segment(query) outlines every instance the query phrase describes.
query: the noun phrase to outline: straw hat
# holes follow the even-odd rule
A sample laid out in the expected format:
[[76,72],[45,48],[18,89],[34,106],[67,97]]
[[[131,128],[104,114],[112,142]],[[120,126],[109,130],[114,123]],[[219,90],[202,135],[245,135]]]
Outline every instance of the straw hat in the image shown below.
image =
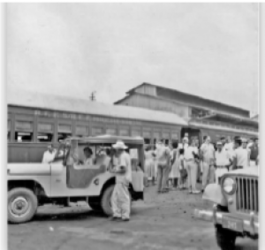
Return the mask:
[[117,141],[116,144],[113,144],[112,147],[116,149],[127,149],[128,147],[124,144],[125,143],[121,141]]

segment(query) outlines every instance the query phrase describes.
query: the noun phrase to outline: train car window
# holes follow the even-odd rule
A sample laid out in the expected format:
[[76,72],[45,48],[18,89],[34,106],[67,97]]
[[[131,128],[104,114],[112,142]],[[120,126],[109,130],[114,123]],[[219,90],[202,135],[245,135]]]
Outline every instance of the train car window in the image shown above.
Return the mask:
[[15,141],[20,142],[29,142],[33,140],[33,133],[27,132],[15,132]]
[[53,140],[53,124],[51,123],[41,122],[39,123],[38,124],[38,129],[37,140],[40,142],[52,142]]
[[49,133],[38,133],[37,138],[38,141],[41,142],[52,142],[53,140],[53,134]]
[[88,130],[86,126],[76,126],[76,128],[75,132],[76,136],[81,137],[89,135],[88,134]]
[[135,136],[136,137],[137,136],[141,136],[141,132],[136,130],[132,130],[131,132],[131,136]]
[[92,136],[102,135],[103,133],[103,129],[101,128],[97,128],[93,127],[91,131],[92,132]]
[[72,126],[69,124],[59,124],[58,129],[58,141],[60,141],[72,136]]
[[10,141],[10,132],[11,128],[10,130],[11,126],[11,122],[12,121],[8,120],[7,129],[7,140]]
[[116,135],[117,133],[116,134],[116,129],[114,128],[109,128],[107,129],[106,130],[106,134],[111,135]]
[[146,144],[150,144],[151,142],[150,138],[144,138],[144,143]]
[[15,124],[15,141],[20,142],[29,142],[33,140],[33,122],[29,121],[16,121]]
[[70,133],[58,133],[58,142],[66,139],[67,138],[71,137],[73,135]]
[[129,134],[129,130],[127,129],[120,129],[119,131],[119,135],[124,136],[128,136]]

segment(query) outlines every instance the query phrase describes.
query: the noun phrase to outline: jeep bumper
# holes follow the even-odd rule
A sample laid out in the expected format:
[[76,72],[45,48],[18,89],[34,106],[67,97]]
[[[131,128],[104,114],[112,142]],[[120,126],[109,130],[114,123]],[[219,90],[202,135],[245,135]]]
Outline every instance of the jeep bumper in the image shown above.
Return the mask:
[[244,219],[236,217],[231,214],[227,212],[222,212],[217,210],[217,206],[216,205],[213,207],[213,211],[202,210],[196,211],[196,217],[207,221],[212,220],[215,225],[219,225],[230,230],[243,234],[248,233],[253,236],[257,236],[259,233],[259,222],[255,220],[255,215],[254,213],[250,213],[248,219]]

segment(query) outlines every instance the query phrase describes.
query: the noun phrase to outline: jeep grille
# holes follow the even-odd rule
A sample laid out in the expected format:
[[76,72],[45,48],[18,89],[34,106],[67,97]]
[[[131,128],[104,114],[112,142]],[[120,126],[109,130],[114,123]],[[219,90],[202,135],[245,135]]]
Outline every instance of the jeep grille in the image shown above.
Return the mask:
[[258,186],[258,182],[257,178],[251,177],[236,177],[237,188],[236,195],[236,209],[239,211],[248,213],[252,211],[258,213],[259,211]]

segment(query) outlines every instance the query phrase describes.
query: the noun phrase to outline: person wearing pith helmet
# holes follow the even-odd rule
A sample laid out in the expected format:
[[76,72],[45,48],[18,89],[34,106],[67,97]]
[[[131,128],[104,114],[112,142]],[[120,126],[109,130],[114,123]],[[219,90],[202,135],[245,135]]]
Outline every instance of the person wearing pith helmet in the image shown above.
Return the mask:
[[126,152],[127,146],[121,141],[117,141],[116,144],[112,145],[116,152],[117,161],[114,167],[111,172],[116,175],[116,183],[113,191],[112,200],[112,209],[113,213],[112,220],[117,220],[130,221],[130,196],[128,188],[132,180],[132,176],[131,163],[130,155]]

